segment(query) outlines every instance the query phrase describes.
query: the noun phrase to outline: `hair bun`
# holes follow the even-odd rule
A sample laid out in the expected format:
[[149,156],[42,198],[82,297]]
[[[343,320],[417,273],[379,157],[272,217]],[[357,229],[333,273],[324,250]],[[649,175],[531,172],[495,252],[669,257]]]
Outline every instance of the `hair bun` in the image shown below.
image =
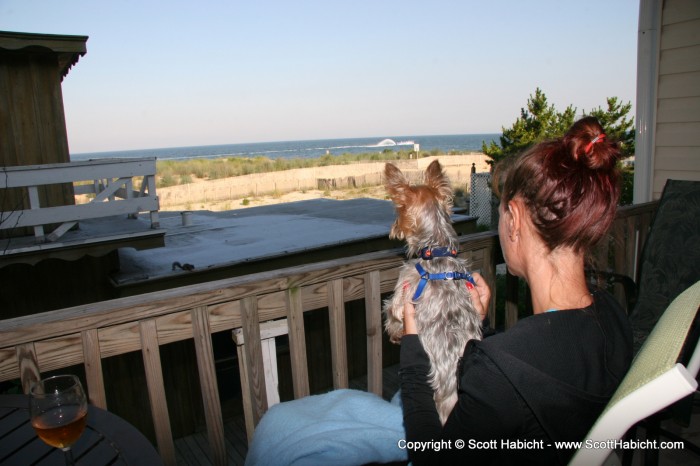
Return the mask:
[[601,169],[609,169],[614,168],[621,155],[618,145],[608,139],[596,117],[585,117],[574,124],[564,137],[564,144],[568,149],[573,159],[594,170]]

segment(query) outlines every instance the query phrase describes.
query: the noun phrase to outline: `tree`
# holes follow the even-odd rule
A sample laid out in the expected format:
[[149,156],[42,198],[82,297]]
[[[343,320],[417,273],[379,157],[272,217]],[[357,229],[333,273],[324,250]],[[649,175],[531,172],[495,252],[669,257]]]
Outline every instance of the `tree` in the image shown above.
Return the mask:
[[490,158],[488,163],[493,164],[511,155],[518,154],[537,142],[563,135],[568,128],[573,125],[576,109],[569,105],[563,112],[557,112],[554,106],[549,104],[543,91],[537,87],[534,96],[530,95],[527,104],[527,108],[521,108],[521,114],[510,129],[502,128],[502,134],[499,145],[493,141],[487,146],[486,142],[482,142],[482,152]]
[[[489,145],[482,141],[482,152],[492,159],[488,162],[494,164],[505,158],[522,152],[532,145],[543,140],[563,136],[568,129],[574,122],[576,109],[570,105],[561,113],[557,112],[554,105],[549,105],[543,91],[537,87],[534,96],[530,95],[527,104],[527,109],[521,108],[521,114],[510,129],[502,128],[502,134],[499,145],[492,140]],[[623,156],[628,157],[634,155],[635,148],[634,144],[635,132],[632,117],[628,118],[631,107],[631,103],[622,104],[617,97],[609,97],[607,101],[607,109],[599,107],[583,115],[597,117],[609,139],[620,141]]]
[[604,110],[600,107],[589,112],[588,115],[596,117],[603,127],[607,137],[613,140],[619,141],[623,157],[628,157],[634,155],[635,151],[635,129],[633,123],[633,118],[626,118],[631,109],[631,103],[623,104],[619,102],[617,97],[607,98],[607,110]]
[[[563,136],[568,129],[574,122],[576,110],[570,105],[561,113],[557,112],[553,105],[549,105],[544,92],[537,88],[534,95],[530,95],[527,104],[527,109],[521,108],[521,114],[510,129],[502,128],[502,134],[499,145],[492,140],[489,145],[482,141],[482,152],[490,158],[488,163],[492,165],[510,156],[521,153],[534,144],[544,140]],[[600,107],[592,110],[583,116],[593,116],[597,118],[609,139],[619,141],[623,157],[628,157],[634,155],[635,149],[635,131],[632,118],[628,116],[631,109],[631,103],[622,104],[617,97],[609,97],[606,110]],[[633,168],[623,165],[622,169],[623,187],[620,203],[623,205],[632,203]]]

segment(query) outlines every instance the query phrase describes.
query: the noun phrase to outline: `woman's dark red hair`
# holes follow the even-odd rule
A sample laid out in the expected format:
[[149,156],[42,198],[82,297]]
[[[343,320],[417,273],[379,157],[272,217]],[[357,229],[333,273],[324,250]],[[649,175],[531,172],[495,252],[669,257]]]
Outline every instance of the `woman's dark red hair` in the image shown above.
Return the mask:
[[560,247],[569,247],[578,252],[586,252],[605,236],[614,218],[620,193],[620,176],[617,166],[620,155],[619,146],[604,135],[603,129],[595,117],[585,117],[575,123],[563,137],[537,144],[522,154],[496,168],[494,184],[502,202],[506,203],[517,197],[521,198],[529,209],[532,222],[550,251]]

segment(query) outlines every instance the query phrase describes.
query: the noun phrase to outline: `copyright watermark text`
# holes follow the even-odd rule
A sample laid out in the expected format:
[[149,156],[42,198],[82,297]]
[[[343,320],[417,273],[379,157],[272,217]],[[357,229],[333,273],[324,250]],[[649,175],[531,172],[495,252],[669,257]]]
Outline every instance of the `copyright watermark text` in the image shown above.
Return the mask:
[[471,439],[465,441],[461,439],[451,440],[409,441],[402,439],[398,441],[398,447],[403,450],[420,451],[465,450],[542,450],[546,448],[567,449],[628,449],[632,450],[669,449],[684,449],[685,445],[682,441],[667,442],[652,440],[617,440],[595,441],[590,439],[583,441],[546,443],[542,440],[520,440],[497,439],[487,441]]

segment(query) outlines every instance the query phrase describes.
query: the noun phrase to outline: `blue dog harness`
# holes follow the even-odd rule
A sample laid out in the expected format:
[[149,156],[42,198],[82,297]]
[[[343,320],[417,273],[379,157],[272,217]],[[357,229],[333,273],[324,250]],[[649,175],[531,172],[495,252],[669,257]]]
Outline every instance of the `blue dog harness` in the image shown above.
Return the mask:
[[457,257],[457,250],[452,248],[442,247],[437,248],[425,248],[421,249],[420,254],[422,259],[426,260],[430,260],[435,257]]
[[[415,263],[415,267],[421,277],[412,299],[414,301],[419,299],[425,287],[429,280],[466,280],[473,285],[476,285],[472,275],[466,272],[447,272],[431,274],[427,272],[419,263]],[[429,260],[435,257],[457,257],[457,251],[449,248],[425,248],[421,250],[421,258],[425,260]]]

